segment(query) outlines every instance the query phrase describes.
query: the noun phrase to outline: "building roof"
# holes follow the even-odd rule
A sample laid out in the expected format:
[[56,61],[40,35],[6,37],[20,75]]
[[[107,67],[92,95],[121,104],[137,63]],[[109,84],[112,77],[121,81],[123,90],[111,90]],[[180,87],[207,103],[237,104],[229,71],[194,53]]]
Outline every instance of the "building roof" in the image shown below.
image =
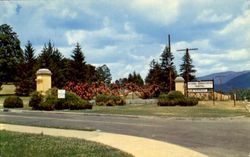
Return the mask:
[[39,69],[36,73],[36,75],[52,75],[51,71],[48,69],[42,68],[44,69]]
[[184,78],[179,76],[177,78],[176,76],[175,82],[185,82]]

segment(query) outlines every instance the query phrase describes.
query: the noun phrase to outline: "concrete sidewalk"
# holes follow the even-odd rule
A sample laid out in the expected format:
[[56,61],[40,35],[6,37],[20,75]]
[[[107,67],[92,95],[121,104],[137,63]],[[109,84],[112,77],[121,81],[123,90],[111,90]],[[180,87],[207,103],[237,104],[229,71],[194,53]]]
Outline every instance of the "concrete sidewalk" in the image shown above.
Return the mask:
[[129,153],[137,157],[181,157],[185,156],[192,157],[203,157],[207,156],[202,154],[186,148],[172,144],[167,143],[150,139],[132,136],[118,134],[114,134],[95,131],[84,131],[72,130],[60,129],[48,128],[36,127],[17,125],[4,124],[0,124],[0,130],[6,130],[19,132],[32,133],[38,133],[38,134],[42,133],[45,135],[58,136],[71,137],[83,139],[96,142],[102,143]]

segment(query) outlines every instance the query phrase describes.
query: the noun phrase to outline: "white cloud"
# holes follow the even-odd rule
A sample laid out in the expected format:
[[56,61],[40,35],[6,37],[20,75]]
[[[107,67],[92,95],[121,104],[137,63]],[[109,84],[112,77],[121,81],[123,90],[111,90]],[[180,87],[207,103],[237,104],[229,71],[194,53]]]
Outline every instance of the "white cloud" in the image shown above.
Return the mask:
[[[18,34],[23,44],[28,40],[36,43],[35,48],[40,51],[45,42],[52,41],[67,58],[74,48],[76,42],[79,42],[86,57],[87,63],[98,65],[107,64],[110,68],[114,79],[125,77],[135,70],[145,77],[148,71],[150,60],[159,58],[165,45],[165,38],[163,39],[163,34],[170,32],[179,39],[173,39],[172,50],[174,54],[176,67],[180,64],[183,53],[175,51],[178,49],[199,47],[199,50],[190,52],[198,74],[202,74],[234,69],[239,70],[245,68],[249,69],[250,39],[250,16],[248,4],[244,3],[247,0],[232,1],[224,0],[216,1],[204,0],[200,1],[194,0],[186,1],[178,0],[174,1],[168,0],[130,0],[112,1],[104,0],[96,1],[88,0],[80,1],[76,0],[68,1],[56,1],[8,1],[0,2],[0,22],[10,24]],[[19,15],[16,15],[16,7],[18,3],[22,7]]]
[[178,6],[179,2],[176,0],[175,1],[171,0],[133,0],[130,6],[131,6],[132,9],[139,14],[149,20],[156,23],[160,23],[166,25],[175,22],[179,12]]
[[126,32],[121,32],[110,26],[108,18],[105,17],[104,19],[104,23],[105,27],[102,28],[97,30],[70,30],[65,32],[65,35],[69,44],[71,45],[76,43],[77,42],[81,42],[86,44],[86,43],[91,45],[94,43],[98,42],[99,39],[102,39],[113,40],[117,42],[118,42],[122,41],[127,43],[128,42],[141,40],[142,39],[142,35],[136,33],[133,29],[131,25],[127,22],[124,23],[124,28]]
[[16,14],[16,10],[17,4],[15,3],[4,1],[2,3],[1,1],[0,10],[0,23],[5,23],[6,19],[8,22],[8,19],[12,17],[12,16]]
[[214,10],[210,9],[208,9],[204,10],[197,18],[197,21],[208,23],[211,23],[224,22],[229,20],[232,19],[232,15],[230,14],[225,13],[219,14],[215,13]]
[[249,46],[250,40],[250,8],[249,10],[245,10],[242,14],[234,19],[227,25],[224,28],[214,32],[217,39],[220,42],[226,42],[232,46],[233,47],[242,48],[246,48],[246,47],[250,48],[250,44]]

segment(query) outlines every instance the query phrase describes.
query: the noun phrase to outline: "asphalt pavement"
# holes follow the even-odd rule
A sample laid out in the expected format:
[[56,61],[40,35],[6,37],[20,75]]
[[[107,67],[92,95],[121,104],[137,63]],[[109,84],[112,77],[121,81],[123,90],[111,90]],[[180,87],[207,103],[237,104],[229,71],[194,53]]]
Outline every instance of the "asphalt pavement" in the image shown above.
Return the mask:
[[204,118],[167,118],[151,117],[106,115],[92,114],[81,114],[46,112],[23,112],[0,112],[0,122],[11,123],[26,125],[31,125],[53,127],[59,127],[73,129],[96,129],[105,132],[129,135],[154,139],[182,146],[207,155],[213,157],[248,157],[250,150],[250,118],[243,117],[225,118],[210,118],[212,119]]

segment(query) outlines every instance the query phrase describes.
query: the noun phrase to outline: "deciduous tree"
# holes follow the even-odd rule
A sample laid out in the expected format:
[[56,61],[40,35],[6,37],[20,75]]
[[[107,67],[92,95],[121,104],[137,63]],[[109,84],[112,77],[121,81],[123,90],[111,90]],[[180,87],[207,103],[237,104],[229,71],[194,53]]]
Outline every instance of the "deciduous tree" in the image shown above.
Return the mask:
[[107,65],[103,64],[105,65],[103,65],[99,67],[98,66],[96,70],[97,72],[97,77],[99,81],[103,81],[106,85],[109,85],[111,83],[112,77],[110,71],[110,70]]
[[17,68],[20,63],[22,63],[23,59],[23,54],[22,50],[20,46],[20,40],[18,39],[18,35],[12,29],[12,27],[6,24],[4,24],[0,26],[0,82],[14,82],[16,81],[16,77],[18,74]]

